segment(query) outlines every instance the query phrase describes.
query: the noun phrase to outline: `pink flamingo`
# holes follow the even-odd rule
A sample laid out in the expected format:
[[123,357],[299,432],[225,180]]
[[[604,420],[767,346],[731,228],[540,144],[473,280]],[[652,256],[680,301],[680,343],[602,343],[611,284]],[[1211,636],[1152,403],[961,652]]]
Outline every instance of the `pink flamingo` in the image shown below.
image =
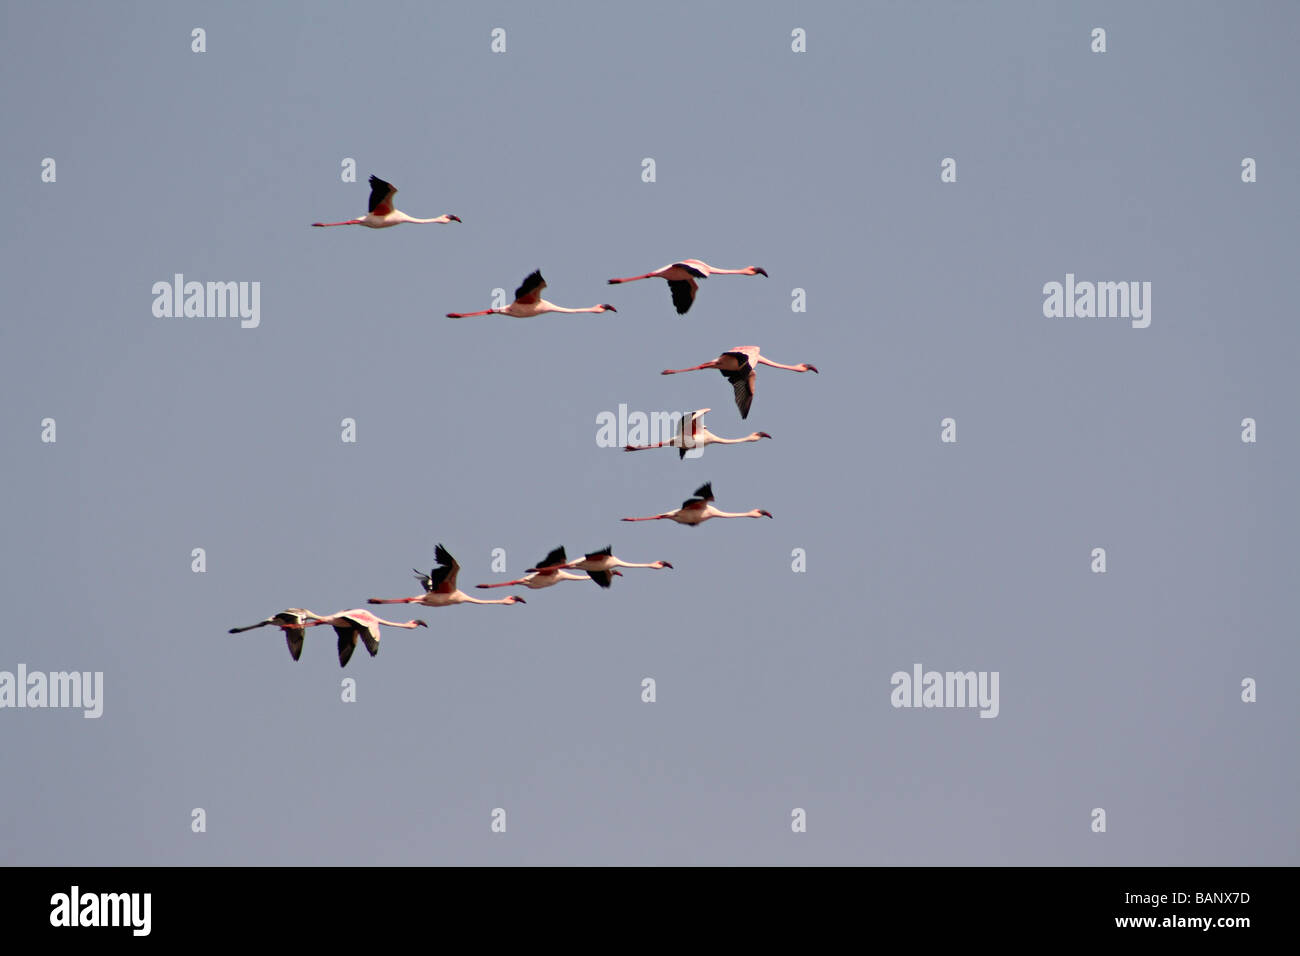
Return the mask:
[[289,608],[253,625],[231,628],[228,633],[235,634],[267,626],[275,626],[281,629],[285,637],[293,661],[299,660],[303,647],[306,627],[311,625],[306,621],[319,617],[311,611],[299,608]]
[[414,218],[393,208],[393,197],[398,190],[390,184],[371,174],[369,181],[371,188],[368,213],[361,218],[329,223],[319,222],[311,223],[315,227],[351,225],[360,225],[376,229],[385,228],[405,223],[415,224],[461,222],[461,218],[450,214],[428,219]]
[[676,447],[679,451],[679,459],[684,459],[687,450],[704,447],[712,443],[729,444],[752,442],[771,437],[767,432],[756,431],[743,438],[729,439],[721,438],[710,432],[701,420],[703,415],[711,410],[706,408],[682,415],[677,424],[676,432],[671,440],[641,446],[625,445],[625,451],[645,450],[662,447]]
[[683,369],[665,370],[660,374],[666,375],[703,369],[717,369],[733,386],[735,402],[743,419],[747,418],[756,385],[756,369],[760,364],[793,371],[818,373],[818,369],[810,364],[788,365],[772,361],[762,356],[758,346],[742,346],[723,353],[719,357],[699,365]]
[[740,269],[721,269],[713,267],[699,259],[684,259],[648,273],[630,277],[608,279],[610,285],[656,277],[663,278],[667,280],[674,305],[678,314],[685,314],[693,303],[698,288],[697,279],[704,279],[711,275],[725,274],[746,275],[760,275],[767,277],[767,272],[761,267],[750,266]]
[[690,526],[696,526],[711,518],[773,517],[769,511],[757,509],[742,513],[726,513],[715,508],[711,503],[714,499],[710,481],[696,490],[693,497],[685,501],[679,509],[656,515],[644,517],[624,517],[622,521],[642,521],[666,519]]
[[526,604],[523,598],[513,595],[497,600],[482,600],[473,598],[457,589],[457,579],[460,567],[456,561],[442,545],[437,544],[435,554],[438,565],[426,576],[417,570],[415,574],[426,592],[422,596],[394,599],[370,598],[368,604],[404,603],[409,604],[421,604],[432,607],[444,607],[466,603],[477,604]]
[[565,563],[561,554],[558,564],[552,564],[555,553],[548,555],[546,561],[537,568],[529,569],[530,572],[542,573],[560,568],[571,568],[586,571],[589,577],[604,589],[610,587],[614,575],[622,576],[621,568],[631,568],[672,569],[673,565],[666,561],[658,561],[647,563],[629,563],[612,556],[612,545],[599,551],[586,554],[583,558]]
[[338,654],[340,667],[345,667],[353,654],[359,640],[363,642],[372,658],[378,654],[381,633],[380,625],[411,629],[428,626],[424,620],[410,620],[406,622],[386,621],[363,609],[357,608],[338,612],[327,616],[310,615],[312,619],[306,622],[307,626],[329,625],[333,627],[338,636]]
[[527,276],[516,290],[514,302],[504,308],[467,313],[447,313],[447,318],[462,318],[482,315],[501,314],[517,318],[529,318],[546,313],[601,313],[606,311],[618,312],[611,304],[601,304],[586,308],[566,308],[558,306],[541,298],[541,293],[548,286],[538,269]]

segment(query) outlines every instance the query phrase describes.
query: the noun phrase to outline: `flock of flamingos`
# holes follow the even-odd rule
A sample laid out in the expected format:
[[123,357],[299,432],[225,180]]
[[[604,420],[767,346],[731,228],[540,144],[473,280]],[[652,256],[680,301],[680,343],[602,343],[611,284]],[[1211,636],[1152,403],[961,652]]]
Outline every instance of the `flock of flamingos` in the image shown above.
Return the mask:
[[[299,660],[308,626],[330,625],[337,632],[339,666],[346,666],[360,640],[373,658],[379,652],[380,625],[410,629],[429,626],[424,620],[387,621],[360,607],[322,616],[302,608],[289,608],[251,626],[230,628],[232,634],[269,626],[278,627],[284,634],[292,659]],[[564,547],[557,547],[519,579],[476,587],[480,588],[519,586],[537,590],[569,580],[588,580],[609,589],[615,576],[622,576],[621,568],[672,569],[670,562],[628,563],[614,556],[610,546],[573,561],[567,558]],[[759,364],[800,372],[819,371],[810,364],[786,365],[762,357],[757,346],[740,346],[689,368],[662,371],[663,375],[716,368],[732,386],[741,419],[747,418],[753,399]],[[441,543],[435,550],[437,565],[427,574],[415,571],[424,591],[419,596],[389,599],[371,598],[369,604],[416,604],[435,608],[463,604],[526,604],[517,594],[495,600],[475,599],[458,588],[459,564]],[[768,275],[763,268],[717,269],[698,259],[685,259],[644,274],[607,280],[611,285],[651,278],[666,279],[676,312],[682,316],[692,307],[700,280],[713,275]],[[498,314],[528,319],[546,313],[617,312],[611,304],[601,304],[585,308],[562,308],[540,297],[547,286],[539,270],[531,273],[516,290],[514,301],[505,307],[466,313],[446,313],[452,319]],[[462,222],[450,213],[430,219],[416,219],[394,208],[395,187],[371,175],[369,209],[365,216],[340,222],[311,224],[317,227],[356,225],[377,229],[406,224]],[[644,517],[626,517],[623,521],[669,520],[694,527],[712,518],[773,517],[764,509],[729,514],[715,507],[711,483],[705,483],[677,509]],[[688,450],[711,444],[736,444],[772,437],[761,431],[742,438],[724,439],[712,434],[702,423],[706,408],[681,416],[672,440],[641,446],[625,446],[627,451],[674,446],[683,458]]]

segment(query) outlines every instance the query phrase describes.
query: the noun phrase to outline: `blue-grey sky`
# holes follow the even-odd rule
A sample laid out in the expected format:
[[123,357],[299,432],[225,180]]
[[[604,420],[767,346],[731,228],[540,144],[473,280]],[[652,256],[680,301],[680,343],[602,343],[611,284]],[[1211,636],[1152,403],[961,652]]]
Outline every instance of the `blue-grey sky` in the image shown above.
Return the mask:
[[[16,864],[1297,864],[1295,638],[1296,416],[1297,8],[1285,3],[410,4],[4,4],[0,42],[6,319],[1,325],[4,605],[0,669],[103,671],[103,717],[67,710],[0,709],[4,772],[0,861]],[[674,571],[629,571],[607,592],[582,582],[525,594],[526,606],[417,609],[429,630],[385,630],[377,658],[361,651],[340,671],[330,629],[312,631],[296,664],[276,631],[226,632],[291,606],[325,613],[414,593],[439,541],[461,561],[461,587],[518,576],[554,546],[674,563]],[[624,404],[642,412],[710,407],[709,426],[727,438],[762,429],[774,440],[706,451],[698,460],[598,447],[595,418]],[[891,674],[923,668],[999,673],[1000,713],[891,707]],[[1044,284],[1077,280],[1151,282],[1151,323],[1043,316]],[[154,317],[153,283],[186,280],[260,282],[260,320]],[[764,369],[746,422],[716,371],[660,377],[744,343],[821,375]],[[485,308],[537,267],[560,305],[616,304],[618,313],[448,321],[443,313]],[[687,256],[771,276],[710,278],[681,318],[662,280],[606,285]],[[418,218],[457,213],[463,224],[312,230],[364,212],[370,173],[398,185],[397,207]],[[722,510],[770,509],[774,520],[623,524],[617,519],[672,509],[709,479]],[[356,679],[356,703],[341,702],[341,678]],[[956,159],[957,182],[939,181],[943,158]]]

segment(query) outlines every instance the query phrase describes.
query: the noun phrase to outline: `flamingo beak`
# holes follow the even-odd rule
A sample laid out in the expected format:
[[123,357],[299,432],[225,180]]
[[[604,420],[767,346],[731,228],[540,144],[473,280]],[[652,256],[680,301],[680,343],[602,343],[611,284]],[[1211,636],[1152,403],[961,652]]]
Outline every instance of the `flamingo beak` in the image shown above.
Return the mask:
[[448,214],[449,220],[454,222],[461,223],[462,221],[457,215]]
[[818,370],[815,366],[809,365],[808,366],[808,370],[819,374]]
[[516,602],[520,604],[526,604],[527,602],[521,597],[516,596]]
[[759,436],[762,438],[766,438],[771,439],[772,437],[771,435],[765,432],[758,432]]
[[761,275],[765,277],[768,277],[766,270],[760,267],[755,267],[755,274]]
[[416,620],[416,625],[423,627],[428,627],[428,625],[425,621],[421,620]]
[[608,311],[613,312],[617,312],[617,309],[613,306],[608,304],[604,304],[603,308]]
[[760,514],[769,518],[773,518],[773,515],[769,512],[765,510],[760,510]]
[[661,562],[665,568],[669,569],[673,569],[674,566],[670,563],[666,561]]

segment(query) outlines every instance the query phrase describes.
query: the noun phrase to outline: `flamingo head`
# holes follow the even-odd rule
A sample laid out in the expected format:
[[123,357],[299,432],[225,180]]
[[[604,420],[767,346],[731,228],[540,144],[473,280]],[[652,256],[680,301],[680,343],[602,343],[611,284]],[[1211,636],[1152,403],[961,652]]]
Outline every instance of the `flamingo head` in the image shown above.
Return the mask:
[[602,311],[617,312],[617,309],[613,306],[609,304],[602,304],[600,307]]
[[757,512],[759,516],[765,516],[769,518],[773,518],[773,515],[768,511],[762,509],[758,509]]
[[509,595],[506,603],[513,604],[517,603],[520,604],[526,604],[526,602],[523,598],[516,595]]
[[659,561],[657,563],[660,569],[673,569],[673,565],[666,561]]
[[768,278],[768,274],[764,268],[760,267],[750,267],[750,275],[761,275]]
[[805,371],[810,371],[819,374],[818,369],[814,366],[803,362],[802,369]]
[[458,216],[451,214],[447,214],[447,220],[450,222],[454,222],[461,223],[462,221]]
[[423,620],[417,619],[412,622],[417,626],[424,627],[428,628],[428,624]]

